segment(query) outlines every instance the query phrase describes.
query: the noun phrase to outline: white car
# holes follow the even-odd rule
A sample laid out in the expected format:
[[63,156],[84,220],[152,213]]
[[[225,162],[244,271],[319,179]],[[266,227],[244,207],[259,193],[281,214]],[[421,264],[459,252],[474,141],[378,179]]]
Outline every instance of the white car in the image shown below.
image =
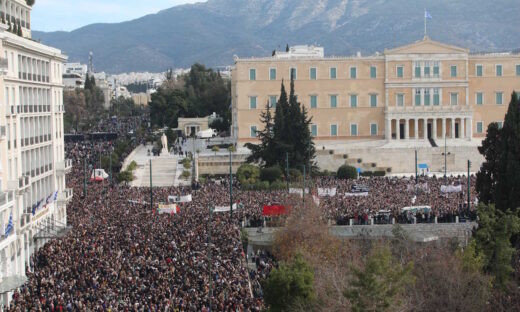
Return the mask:
[[207,139],[208,138],[212,138],[217,136],[217,132],[213,129],[208,129],[206,130],[200,131],[196,133],[196,137],[199,138]]

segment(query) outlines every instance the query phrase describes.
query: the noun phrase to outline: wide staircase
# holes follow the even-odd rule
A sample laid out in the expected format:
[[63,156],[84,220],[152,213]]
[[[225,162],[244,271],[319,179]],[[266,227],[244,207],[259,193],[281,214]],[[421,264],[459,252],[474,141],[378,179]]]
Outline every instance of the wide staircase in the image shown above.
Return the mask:
[[[152,183],[154,187],[164,187],[171,186],[174,184],[177,167],[178,158],[158,158],[152,160]],[[140,181],[140,187],[148,187],[150,184],[150,165],[148,161],[143,169],[142,174]]]

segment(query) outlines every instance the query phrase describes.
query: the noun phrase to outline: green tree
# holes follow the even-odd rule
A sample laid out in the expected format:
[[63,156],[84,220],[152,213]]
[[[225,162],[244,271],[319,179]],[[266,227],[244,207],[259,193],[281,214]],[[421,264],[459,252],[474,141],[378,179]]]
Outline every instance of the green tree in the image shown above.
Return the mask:
[[414,283],[414,278],[412,274],[413,264],[409,263],[405,266],[403,266],[393,258],[390,249],[386,247],[382,248],[376,248],[368,258],[363,269],[353,268],[354,278],[349,289],[345,290],[344,295],[350,300],[352,307],[352,311],[387,311],[391,308],[397,308],[400,304],[400,297],[405,290],[405,286]]
[[477,174],[476,188],[478,195],[479,201],[487,205],[491,204],[494,201],[496,185],[496,180],[498,172],[498,159],[499,155],[501,131],[499,128],[497,123],[492,123],[488,126],[486,138],[482,141],[482,145],[478,148],[480,153],[484,156],[485,160],[482,165],[479,172]]
[[219,146],[216,145],[212,147],[212,150],[215,154],[216,156],[216,152],[217,154],[220,150]]
[[135,104],[134,100],[131,98],[125,98],[122,96],[118,97],[118,98],[111,100],[111,114],[116,116],[119,117],[125,117],[136,116],[138,113],[138,108]]
[[64,120],[67,120],[70,124],[71,128],[75,129],[76,132],[79,132],[81,123],[85,121],[86,111],[86,102],[84,92],[79,89],[75,89],[77,90],[69,91],[65,90],[63,94],[63,100],[65,112]]
[[263,284],[265,302],[273,312],[280,311],[286,311],[298,304],[309,304],[315,301],[316,298],[313,286],[314,280],[314,273],[310,266],[305,261],[301,255],[297,255],[293,260],[288,263],[281,263],[278,269],[273,269]]
[[241,166],[240,166],[237,171],[237,176],[240,183],[244,185],[252,185],[256,183],[260,175],[260,169],[257,167],[249,164],[245,164]]
[[512,262],[512,257],[515,251],[511,244],[512,237],[520,232],[520,218],[509,210],[504,212],[493,205],[479,205],[478,210],[479,219],[478,228],[474,236],[476,243],[476,249],[479,255],[482,255],[484,259],[484,266],[485,270],[494,276],[496,285],[500,287],[505,287],[510,278],[513,271]]
[[150,112],[150,116],[152,124],[161,127],[167,126],[171,128],[176,128],[178,124],[178,118],[185,115],[188,110],[187,96],[185,91],[179,89],[175,89],[160,87],[156,93],[152,94],[151,102],[149,106]]
[[513,92],[510,104],[505,119],[503,128],[500,132],[500,148],[498,160],[498,169],[496,182],[495,203],[497,208],[507,212],[508,208],[515,212],[520,206],[520,101],[516,93]]
[[36,0],[26,0],[27,5],[32,6],[34,5],[35,1]]
[[272,183],[276,181],[281,179],[282,175],[282,171],[279,166],[274,166],[276,167],[262,168],[260,173],[260,177],[262,181],[267,181],[270,183]]
[[266,110],[260,113],[260,121],[264,126],[264,130],[257,130],[257,136],[260,141],[259,145],[248,143],[245,146],[251,150],[251,154],[246,161],[251,162],[258,162],[263,161],[265,166],[267,167],[275,165],[277,163],[274,140],[273,129],[273,120],[271,112],[269,103],[267,103]]
[[341,165],[343,166],[340,166],[337,172],[337,178],[342,179],[357,179],[358,175],[357,169],[354,167],[346,165]]

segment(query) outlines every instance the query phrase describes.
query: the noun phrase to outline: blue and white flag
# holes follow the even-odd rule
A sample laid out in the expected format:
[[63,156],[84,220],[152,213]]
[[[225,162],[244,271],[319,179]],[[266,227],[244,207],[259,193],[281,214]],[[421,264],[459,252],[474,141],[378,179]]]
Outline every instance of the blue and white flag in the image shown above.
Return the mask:
[[5,236],[7,237],[12,233],[14,228],[12,212],[11,212],[7,226],[5,230]]
[[431,14],[427,11],[425,9],[425,19],[432,19],[432,18]]

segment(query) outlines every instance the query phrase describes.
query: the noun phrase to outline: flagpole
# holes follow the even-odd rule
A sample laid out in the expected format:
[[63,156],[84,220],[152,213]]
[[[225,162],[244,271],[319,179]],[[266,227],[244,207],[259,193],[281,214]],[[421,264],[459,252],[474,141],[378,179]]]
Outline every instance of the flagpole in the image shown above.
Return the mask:
[[427,18],[426,9],[424,9],[424,37],[428,36],[427,35]]

